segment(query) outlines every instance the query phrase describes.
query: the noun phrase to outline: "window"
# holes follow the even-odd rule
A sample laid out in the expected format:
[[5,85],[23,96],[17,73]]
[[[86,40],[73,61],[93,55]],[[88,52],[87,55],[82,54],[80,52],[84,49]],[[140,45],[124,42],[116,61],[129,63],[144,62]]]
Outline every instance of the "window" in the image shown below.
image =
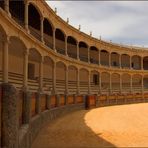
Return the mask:
[[94,74],[93,77],[93,82],[96,86],[98,83],[99,78],[97,74]]
[[35,64],[29,63],[28,64],[28,79],[34,79],[35,77]]

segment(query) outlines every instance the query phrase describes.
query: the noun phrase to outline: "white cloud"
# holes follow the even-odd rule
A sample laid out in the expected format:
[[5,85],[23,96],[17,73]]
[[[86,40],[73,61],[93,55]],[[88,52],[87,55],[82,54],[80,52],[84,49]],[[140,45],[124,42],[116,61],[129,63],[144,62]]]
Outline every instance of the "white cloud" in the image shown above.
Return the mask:
[[89,34],[90,30],[91,31],[93,32],[93,36],[97,38],[101,35],[103,39],[107,40],[111,40],[114,42],[120,43],[121,42],[130,44],[130,43],[138,45],[148,44],[147,39],[148,33],[147,29],[148,17],[148,2],[144,1],[143,2],[137,1],[84,1],[50,1],[46,2],[54,9],[54,7],[57,7],[58,11],[58,15],[64,19],[65,21],[68,16],[70,19],[70,24],[78,29],[78,25],[81,24],[82,28],[81,30]]

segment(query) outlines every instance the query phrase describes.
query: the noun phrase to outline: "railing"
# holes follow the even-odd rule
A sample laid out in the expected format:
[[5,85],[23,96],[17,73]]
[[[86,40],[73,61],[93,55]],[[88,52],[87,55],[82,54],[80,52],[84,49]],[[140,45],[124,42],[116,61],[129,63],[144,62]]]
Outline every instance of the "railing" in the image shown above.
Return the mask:
[[56,47],[57,52],[61,54],[65,55],[65,50],[60,48]]
[[72,58],[77,59],[77,54],[72,53],[68,53],[68,56]]
[[81,61],[88,62],[88,57],[81,55],[79,57]]
[[34,37],[40,41],[41,41],[41,36],[40,31],[36,29],[29,25],[30,34],[34,36]]
[[99,61],[94,59],[90,58],[90,63],[97,64],[99,64]]
[[51,47],[49,48],[53,49],[53,45],[49,40],[49,38],[48,40],[45,36],[44,39],[44,41],[46,46]]

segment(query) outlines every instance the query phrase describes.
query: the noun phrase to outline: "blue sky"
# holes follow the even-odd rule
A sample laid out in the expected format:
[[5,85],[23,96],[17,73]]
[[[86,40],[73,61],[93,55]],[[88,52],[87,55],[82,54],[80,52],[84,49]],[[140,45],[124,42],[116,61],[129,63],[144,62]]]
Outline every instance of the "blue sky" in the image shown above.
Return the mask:
[[140,46],[148,47],[148,2],[146,1],[92,1],[47,1],[47,2],[52,9],[57,8],[57,13],[61,18],[65,20],[69,17],[69,24],[75,27],[76,28],[78,28],[79,24],[81,25],[81,31],[82,31],[88,34],[92,31],[92,36],[98,38],[101,36],[102,39],[108,41],[112,40],[112,42],[117,43]]

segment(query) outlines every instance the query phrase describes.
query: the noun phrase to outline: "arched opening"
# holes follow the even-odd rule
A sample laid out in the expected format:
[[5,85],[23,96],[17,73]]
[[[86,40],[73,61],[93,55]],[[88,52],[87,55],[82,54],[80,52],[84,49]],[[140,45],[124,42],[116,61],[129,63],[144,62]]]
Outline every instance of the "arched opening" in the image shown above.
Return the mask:
[[100,64],[104,66],[109,66],[109,52],[105,50],[101,50],[100,53]]
[[28,18],[28,25],[30,32],[33,36],[39,40],[41,40],[41,31],[40,33],[41,20],[40,19],[41,17],[39,12],[33,4],[29,3],[28,10],[28,15],[29,13]]
[[110,88],[110,74],[106,72],[102,72],[104,73],[101,73],[101,92],[104,93],[108,93]]
[[73,58],[76,59],[77,59],[77,42],[73,37],[69,36],[68,35],[67,42],[67,50],[68,56]]
[[13,19],[18,23],[23,26],[24,26],[24,7],[25,9],[24,1],[22,0],[17,0],[19,1],[15,0],[9,0],[9,10]]
[[115,52],[112,52],[111,55],[111,66],[116,67],[120,67],[119,62],[119,54]]
[[79,85],[80,89],[79,87],[80,93],[81,94],[88,94],[88,71],[85,69],[80,69],[79,74]]
[[77,90],[77,72],[78,72],[76,67],[72,66],[69,66],[68,69],[68,86],[69,94],[76,94]]
[[44,92],[50,93],[50,95],[53,91],[53,61],[50,57],[46,56],[45,58],[44,56],[43,72],[43,88]]
[[140,92],[142,89],[142,76],[137,74],[136,74],[132,76],[132,88],[134,92]]
[[4,8],[4,0],[1,0],[0,2],[0,6],[3,10]]
[[0,84],[3,80],[3,67],[4,69],[3,62],[3,57],[4,47],[4,43],[6,40],[6,34],[2,26],[0,24]]
[[131,65],[133,69],[140,70],[141,68],[141,57],[136,55],[132,57],[132,61]]
[[126,68],[130,69],[130,56],[126,54],[122,54],[121,57],[121,64],[122,68]]
[[59,61],[56,65],[56,90],[58,94],[65,94],[65,84],[66,86],[65,81],[66,71],[66,67],[64,63],[60,62]]
[[19,38],[15,37],[10,37],[9,51],[8,64],[9,73],[8,74],[8,79],[9,83],[10,83],[14,84],[16,88],[21,89],[19,88],[23,87],[23,71],[24,63],[23,58],[24,60],[24,55],[26,48],[24,44]]
[[79,57],[81,61],[88,62],[88,48],[87,44],[81,41],[80,43],[79,41]]
[[29,86],[31,91],[36,91],[34,92],[38,91],[39,87],[39,78],[40,80],[39,75],[40,77],[39,71],[40,67],[41,57],[40,53],[34,48],[32,48],[29,50],[28,65],[28,86]]
[[99,92],[99,86],[100,76],[98,72],[96,71],[91,71],[90,80],[91,86],[90,84],[91,88],[91,93],[96,94],[100,93]]
[[44,39],[45,45],[51,48],[52,50],[53,48],[53,29],[51,23],[47,20],[49,19],[44,18],[43,24],[44,28],[43,26],[44,30]]
[[59,30],[61,29],[56,29],[55,34],[55,43],[57,52],[61,54],[65,55],[65,36],[63,32],[64,31]]
[[147,92],[148,92],[148,75],[145,75],[143,79],[144,91]]
[[143,58],[143,68],[144,70],[148,70],[148,56],[147,56]]
[[112,90],[112,92],[120,92],[120,75],[116,73],[113,73],[111,76]]
[[93,46],[91,46],[90,49],[89,53],[90,51],[90,63],[98,64],[99,62],[99,53],[97,48]]
[[126,92],[124,93],[130,92],[131,88],[130,84],[131,78],[132,77],[128,74],[123,74],[122,77],[122,93]]

